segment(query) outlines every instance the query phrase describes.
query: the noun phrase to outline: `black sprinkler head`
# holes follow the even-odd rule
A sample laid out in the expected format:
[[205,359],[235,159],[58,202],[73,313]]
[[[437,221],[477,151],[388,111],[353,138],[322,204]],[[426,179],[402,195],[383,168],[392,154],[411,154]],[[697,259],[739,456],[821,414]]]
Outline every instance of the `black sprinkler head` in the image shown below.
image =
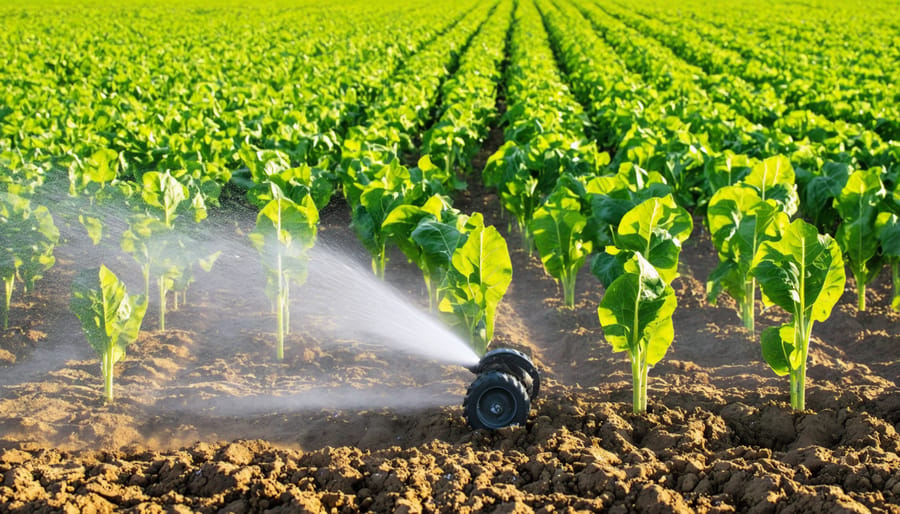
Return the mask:
[[468,369],[478,376],[469,388],[463,403],[464,414],[470,427],[477,429],[481,428],[494,429],[525,423],[529,414],[531,401],[537,397],[540,387],[540,376],[534,364],[524,353],[509,348],[501,348],[486,353],[477,365]]

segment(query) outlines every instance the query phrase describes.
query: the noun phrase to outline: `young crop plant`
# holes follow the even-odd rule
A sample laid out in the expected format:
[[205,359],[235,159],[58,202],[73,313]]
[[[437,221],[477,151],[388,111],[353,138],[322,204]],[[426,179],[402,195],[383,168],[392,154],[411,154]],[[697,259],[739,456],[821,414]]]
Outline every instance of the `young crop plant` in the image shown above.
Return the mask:
[[395,160],[388,164],[375,166],[366,174],[360,174],[354,177],[349,183],[345,176],[344,193],[353,210],[351,214],[351,226],[359,239],[372,256],[372,270],[376,276],[383,279],[387,261],[386,244],[389,236],[384,230],[384,224],[391,212],[402,205],[416,204],[425,194],[425,187],[421,176],[414,180],[412,172],[418,168],[408,169]]
[[290,287],[292,283],[300,286],[306,281],[308,270],[309,250],[314,246],[318,228],[319,215],[312,197],[306,196],[298,203],[282,196],[277,188],[273,187],[274,198],[268,202],[258,214],[255,228],[249,235],[251,243],[260,254],[267,278],[266,293],[274,305],[276,316],[276,329],[277,339],[276,356],[279,361],[284,359],[284,338],[290,327],[289,314]]
[[247,197],[251,203],[261,208],[274,198],[270,184],[275,184],[285,197],[297,202],[306,196],[312,196],[317,208],[321,210],[329,203],[334,191],[336,178],[332,172],[321,168],[304,165],[292,167],[289,156],[284,152],[276,150],[254,150],[245,144],[238,153],[248,168],[250,177],[237,177],[236,181],[247,187]]
[[185,268],[192,266],[190,260],[194,251],[186,237],[185,228],[176,226],[176,220],[184,214],[191,214],[196,223],[206,218],[206,208],[201,195],[190,196],[190,189],[168,173],[148,172],[142,175],[142,187],[140,193],[143,203],[144,212],[136,213],[129,218],[129,228],[122,235],[120,245],[123,251],[130,254],[140,266],[144,282],[144,293],[149,299],[151,276],[155,277],[158,293],[158,308],[159,330],[165,330],[168,292],[175,286],[176,280],[183,279],[183,275],[190,272]]
[[450,266],[438,292],[440,298],[439,311],[447,314],[447,318],[451,325],[460,326],[468,338],[470,344],[478,355],[483,355],[493,337],[494,323],[497,308],[512,280],[512,266],[506,242],[494,226],[484,226],[482,215],[477,213],[469,218],[465,226],[466,242],[453,252]]
[[764,201],[760,196],[757,189],[739,183],[735,185],[722,187],[712,197],[707,208],[707,221],[713,244],[718,252],[719,263],[707,279],[707,298],[711,305],[716,305],[718,296],[724,291],[737,301],[744,326],[753,334],[755,329],[755,315],[756,281],[750,272],[754,256],[763,242],[780,239],[783,231],[790,222],[789,217],[773,202]]
[[615,236],[616,248],[607,248],[607,252],[612,251],[620,265],[613,272],[614,278],[607,288],[598,308],[598,316],[606,338],[615,352],[626,351],[632,364],[633,391],[633,412],[646,413],[648,376],[649,368],[661,360],[674,339],[672,315],[677,305],[677,298],[670,284],[677,276],[677,266],[683,241],[687,239],[693,227],[690,216],[685,209],[676,205],[672,195],[661,198],[650,198],[628,211],[622,219]]
[[570,183],[575,186],[581,185],[578,181],[561,179],[558,185],[543,204],[535,213],[529,225],[535,243],[546,271],[562,285],[565,306],[571,308],[575,306],[575,287],[578,273],[593,248],[593,242],[586,237],[585,229],[590,218],[583,213],[582,199],[587,195],[577,193],[564,185]]
[[777,305],[792,315],[792,321],[779,327],[769,327],[761,333],[762,355],[777,375],[789,375],[791,404],[792,408],[799,411],[805,409],[806,361],[813,323],[826,320],[842,294],[845,286],[844,264],[839,245],[829,235],[821,235],[814,226],[798,218],[786,228],[780,240],[763,242],[754,259],[751,272],[758,282],[762,291],[764,302],[768,305]]
[[835,234],[835,239],[843,251],[844,257],[856,282],[858,303],[858,310],[866,311],[865,287],[874,280],[882,267],[883,261],[878,254],[879,246],[876,225],[880,205],[886,196],[886,191],[880,178],[881,168],[870,168],[865,170],[857,170],[852,173],[838,196],[834,200],[834,206],[842,220]]
[[880,212],[876,220],[876,228],[879,242],[881,246],[882,255],[887,261],[890,267],[892,278],[892,298],[891,305],[894,310],[900,310],[900,216],[894,213],[888,212]]
[[674,290],[661,277],[657,271],[641,254],[637,252],[628,263],[627,270],[608,287],[598,307],[598,316],[606,339],[612,346],[614,352],[626,351],[631,362],[633,383],[633,412],[638,414],[646,412],[648,376],[649,368],[661,360],[674,339],[672,316],[677,305],[677,300]]
[[147,307],[146,296],[129,296],[125,284],[119,280],[117,276],[105,266],[82,271],[73,282],[70,309],[79,318],[84,333],[89,343],[101,359],[101,371],[104,382],[104,391],[103,395],[107,402],[113,402],[114,365],[125,356],[126,347],[137,339]]
[[435,194],[421,206],[411,205],[400,205],[390,213],[383,223],[382,229],[390,241],[397,245],[410,261],[416,264],[423,273],[430,310],[434,310],[438,304],[438,287],[445,277],[455,251],[466,240],[463,230],[467,218],[452,210],[443,197]]
[[707,299],[714,306],[720,293],[725,292],[737,301],[744,326],[753,334],[755,327],[756,280],[750,272],[754,256],[763,242],[780,239],[781,234],[790,222],[790,216],[796,212],[799,201],[796,191],[794,170],[789,159],[783,156],[773,156],[753,165],[743,178],[733,185],[721,187],[710,199],[707,209],[707,223],[720,262],[707,279]]
[[26,291],[32,289],[36,281],[55,264],[54,249],[59,239],[59,232],[48,209],[44,206],[34,206],[29,198],[12,193],[0,191],[0,224],[3,234],[0,240],[0,279],[4,284],[4,299],[0,307],[0,320],[3,330],[7,330],[12,297],[17,280],[22,282]]

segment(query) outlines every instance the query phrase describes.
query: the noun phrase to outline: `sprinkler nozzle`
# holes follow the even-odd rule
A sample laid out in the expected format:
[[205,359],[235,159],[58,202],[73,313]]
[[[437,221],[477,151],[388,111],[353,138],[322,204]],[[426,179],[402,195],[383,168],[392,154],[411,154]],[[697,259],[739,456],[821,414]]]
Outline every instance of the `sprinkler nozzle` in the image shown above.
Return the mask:
[[531,401],[537,397],[540,387],[540,375],[530,358],[520,351],[501,347],[484,355],[477,365],[466,368],[478,376],[469,388],[463,403],[464,413],[469,425],[475,429],[483,428],[496,429],[511,425],[524,424],[530,410]]

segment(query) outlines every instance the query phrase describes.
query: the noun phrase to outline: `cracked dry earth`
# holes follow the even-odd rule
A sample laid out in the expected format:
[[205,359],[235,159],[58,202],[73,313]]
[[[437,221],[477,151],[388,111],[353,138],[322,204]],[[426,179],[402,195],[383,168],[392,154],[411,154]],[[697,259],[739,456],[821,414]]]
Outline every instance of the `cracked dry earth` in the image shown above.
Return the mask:
[[[67,307],[70,278],[92,250],[72,244],[59,247],[58,264],[33,292],[14,301],[11,329],[0,337],[0,512],[206,512],[616,512],[900,512],[900,314],[890,310],[890,279],[886,271],[868,291],[868,312],[857,312],[852,280],[829,321],[815,325],[809,360],[806,412],[790,410],[787,378],[774,375],[761,358],[758,341],[741,327],[733,304],[723,297],[715,307],[705,301],[705,279],[715,264],[715,254],[699,219],[683,252],[675,318],[676,339],[665,359],[650,372],[649,413],[632,415],[630,369],[624,354],[614,354],[604,342],[595,311],[603,289],[585,268],[579,278],[576,309],[563,309],[556,285],[518,245],[518,235],[508,235],[515,280],[500,307],[494,345],[517,348],[533,356],[545,381],[526,425],[490,432],[467,429],[460,404],[473,375],[463,368],[398,353],[365,338],[331,339],[316,329],[331,323],[327,317],[295,319],[283,362],[274,360],[272,320],[262,288],[238,288],[222,276],[259,273],[248,264],[238,271],[225,262],[195,285],[189,302],[168,317],[168,332],[145,330],[117,368],[117,402],[107,405],[100,400],[99,364]],[[336,241],[364,268],[367,259],[347,228],[347,209],[332,205],[323,213],[322,240]],[[393,252],[386,279],[419,306],[425,301],[420,274]],[[464,200],[467,209],[496,214],[496,198],[481,191]],[[759,315],[759,328],[787,320],[774,308]],[[221,224],[237,239],[247,219]],[[144,327],[156,324],[150,313]]]

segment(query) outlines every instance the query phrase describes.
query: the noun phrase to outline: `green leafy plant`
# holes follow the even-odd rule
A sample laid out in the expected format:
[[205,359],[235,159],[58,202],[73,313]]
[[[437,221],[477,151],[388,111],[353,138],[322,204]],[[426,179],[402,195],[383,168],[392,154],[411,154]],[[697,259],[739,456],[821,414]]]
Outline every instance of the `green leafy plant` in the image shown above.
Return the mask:
[[750,272],[754,257],[762,242],[780,239],[782,232],[789,223],[789,218],[775,202],[763,201],[756,188],[740,184],[722,187],[712,196],[707,209],[707,221],[712,241],[718,252],[719,263],[707,279],[707,299],[714,306],[720,293],[725,292],[737,301],[744,326],[753,334],[755,327],[755,313],[756,281]]
[[143,295],[129,296],[125,284],[108,268],[102,266],[98,269],[83,270],[73,282],[70,308],[79,319],[84,333],[89,343],[101,359],[101,370],[104,381],[104,397],[109,403],[114,400],[113,388],[114,372],[114,365],[125,356],[126,347],[137,339],[147,307],[147,301]]
[[276,355],[279,360],[284,359],[284,338],[290,327],[290,287],[292,283],[299,286],[305,283],[308,270],[309,251],[315,244],[319,215],[312,197],[306,196],[298,203],[279,195],[277,188],[273,188],[274,198],[266,204],[257,216],[256,227],[249,235],[250,241],[260,254],[267,278],[266,293],[275,307],[277,343]]
[[345,183],[344,192],[353,210],[351,216],[351,226],[359,239],[372,256],[372,270],[377,277],[383,278],[387,261],[386,246],[388,235],[384,230],[384,224],[391,212],[402,205],[415,204],[424,194],[421,181],[414,181],[411,175],[411,170],[401,165],[395,160],[389,164],[375,166],[366,174],[357,175],[355,182]]
[[467,240],[454,251],[447,274],[439,289],[439,310],[446,314],[451,325],[461,326],[477,354],[483,355],[493,337],[496,310],[512,279],[512,266],[506,242],[494,226],[484,226],[482,215],[477,213],[468,219],[465,229]]
[[140,265],[144,286],[144,294],[149,298],[151,278],[155,276],[159,294],[159,330],[165,330],[166,293],[172,285],[173,277],[178,272],[170,253],[177,243],[171,228],[162,221],[151,215],[143,213],[138,213],[129,217],[129,227],[122,235],[120,242],[121,249],[130,255]]
[[606,274],[611,280],[598,308],[598,316],[606,338],[615,351],[626,351],[632,364],[633,394],[633,412],[644,413],[647,407],[647,384],[649,367],[660,361],[675,337],[671,317],[678,303],[670,282],[677,277],[677,270],[682,244],[689,236],[693,226],[691,218],[686,210],[676,205],[672,195],[661,198],[656,197],[645,200],[627,212],[623,217],[614,236],[616,246],[605,249],[613,258]]
[[661,360],[674,339],[672,316],[677,305],[677,299],[673,289],[662,278],[654,267],[640,253],[636,253],[627,263],[625,272],[615,279],[605,292],[598,308],[598,316],[606,339],[612,346],[614,352],[626,351],[632,364],[633,391],[633,413],[647,412],[648,369]]
[[758,280],[766,305],[777,305],[792,315],[792,321],[779,327],[768,327],[761,335],[762,355],[777,375],[789,375],[791,404],[795,410],[805,410],[806,361],[813,323],[826,320],[843,292],[845,284],[844,264],[839,246],[830,236],[819,234],[815,227],[798,218],[790,224],[780,240],[763,242],[754,259],[751,272]]
[[593,242],[586,237],[585,228],[589,219],[582,211],[582,198],[567,187],[557,187],[535,214],[528,225],[546,271],[562,284],[565,306],[574,308],[575,288],[578,273],[593,248]]
[[140,191],[144,212],[140,212],[129,217],[129,228],[122,234],[120,245],[123,251],[130,254],[141,267],[146,295],[149,299],[151,277],[155,277],[158,294],[158,308],[159,330],[166,330],[167,296],[178,278],[185,273],[194,250],[185,238],[184,229],[176,226],[176,222],[183,214],[192,214],[193,221],[198,222],[206,217],[205,203],[199,193],[191,197],[189,188],[177,180],[170,173],[148,172],[142,175],[142,187]]
[[438,303],[438,287],[445,276],[455,250],[466,240],[462,231],[466,218],[451,210],[443,197],[434,194],[423,206],[401,205],[390,212],[383,224],[382,229],[390,241],[397,245],[410,261],[416,264],[423,273],[430,309],[436,308]]
[[0,192],[0,224],[3,234],[0,240],[0,279],[4,284],[4,299],[0,313],[3,331],[8,328],[10,307],[16,281],[21,281],[26,291],[34,287],[34,283],[42,277],[43,273],[55,264],[54,250],[59,238],[59,232],[48,209],[43,206],[36,206],[26,197],[7,192]]
[[878,254],[879,246],[879,237],[873,237],[876,233],[876,223],[879,212],[879,206],[887,194],[880,178],[881,169],[877,168],[870,168],[866,170],[857,170],[852,173],[838,196],[834,200],[834,206],[838,213],[841,221],[835,234],[835,239],[841,248],[856,283],[859,311],[865,311],[866,307],[865,293],[867,285],[873,281],[882,267],[883,262]]
[[657,271],[664,282],[668,284],[678,276],[677,269],[682,243],[686,241],[693,229],[693,222],[689,213],[683,208],[677,205],[671,194],[663,197],[652,197],[636,205],[623,216],[613,237],[614,244],[606,247],[606,257],[602,271],[595,263],[595,274],[599,274],[604,284],[609,284],[624,272],[625,265],[636,253],[640,253]]
[[893,290],[891,306],[895,310],[900,310],[900,217],[896,214],[888,212],[880,212],[876,220],[876,228],[878,237],[882,250],[882,255],[887,261],[891,269]]

